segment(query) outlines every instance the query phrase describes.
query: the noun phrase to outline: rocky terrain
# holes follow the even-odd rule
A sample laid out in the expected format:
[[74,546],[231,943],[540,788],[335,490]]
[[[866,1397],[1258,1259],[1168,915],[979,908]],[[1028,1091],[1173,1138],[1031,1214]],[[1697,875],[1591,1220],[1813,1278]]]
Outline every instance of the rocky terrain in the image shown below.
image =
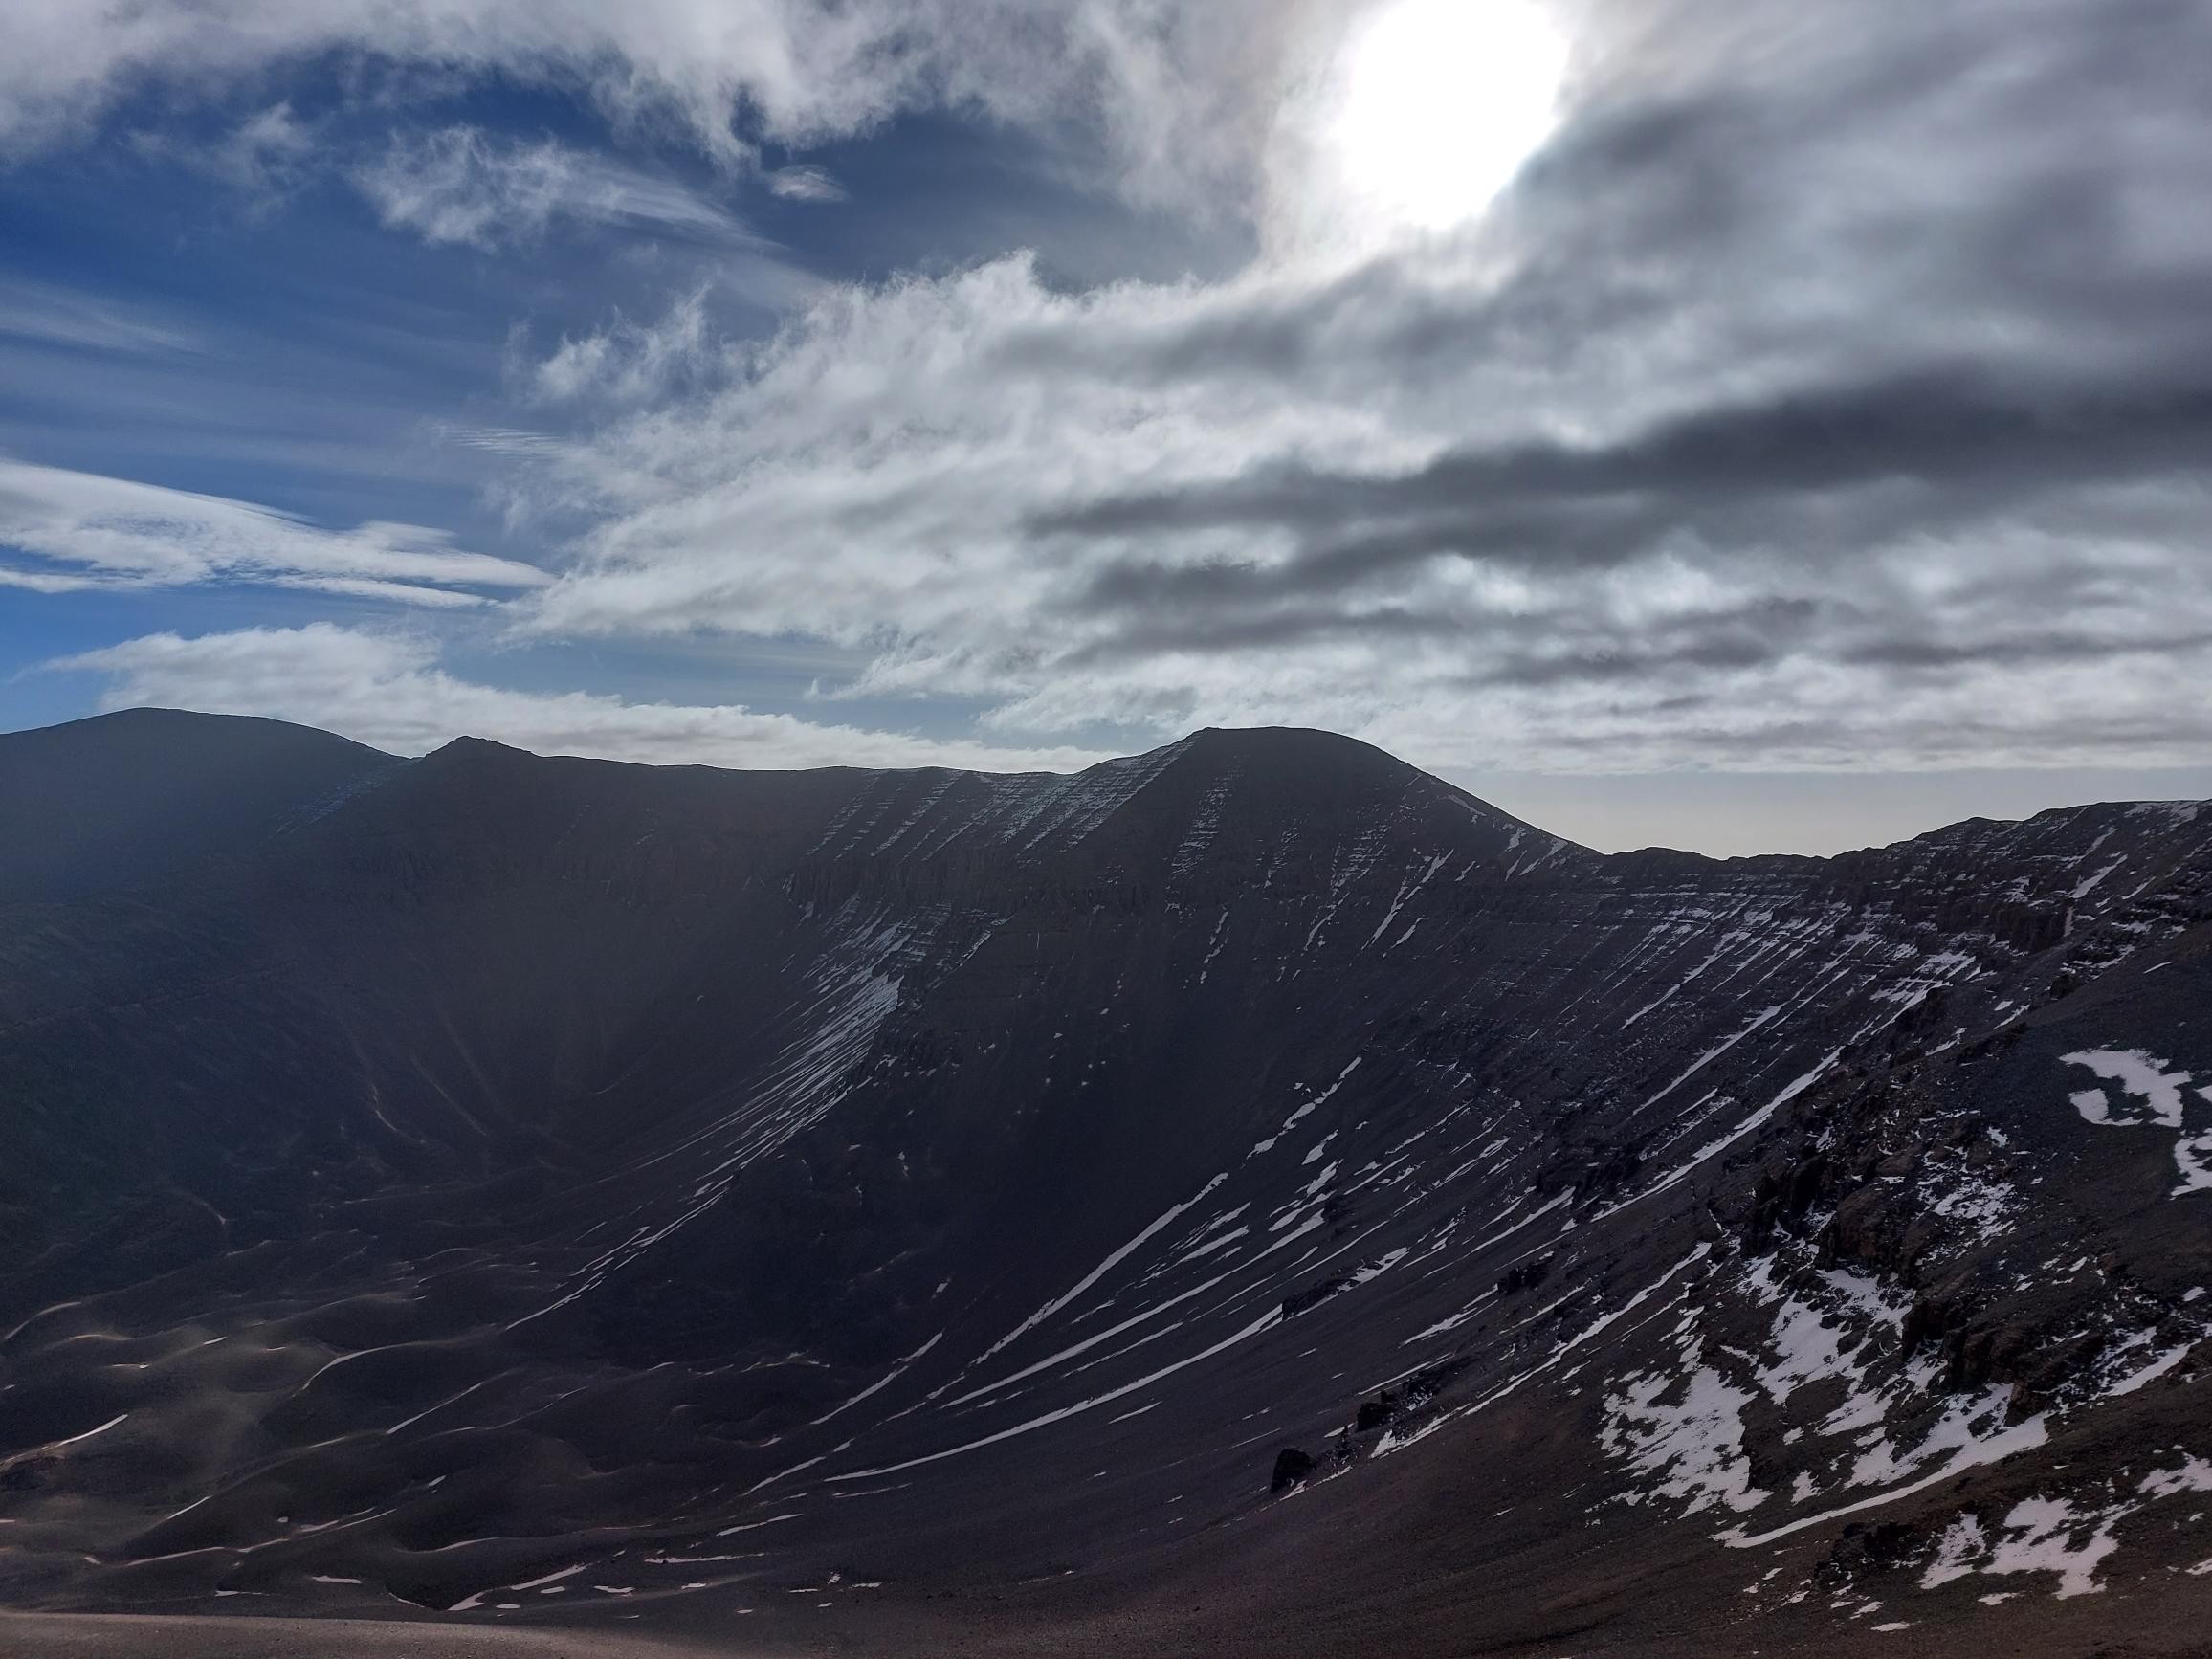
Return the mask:
[[660,1642],[726,1652],[2197,1652],[2212,1623],[2212,809],[2123,804],[1979,822],[1839,859],[1597,855],[1352,741],[1302,730],[1212,731],[1073,777],[843,770],[753,774],[539,758],[468,739],[413,763],[276,722],[139,711],[0,740],[0,1601],[30,1651],[122,1652],[207,1638],[204,1651],[383,1652],[395,1620],[454,1653]]

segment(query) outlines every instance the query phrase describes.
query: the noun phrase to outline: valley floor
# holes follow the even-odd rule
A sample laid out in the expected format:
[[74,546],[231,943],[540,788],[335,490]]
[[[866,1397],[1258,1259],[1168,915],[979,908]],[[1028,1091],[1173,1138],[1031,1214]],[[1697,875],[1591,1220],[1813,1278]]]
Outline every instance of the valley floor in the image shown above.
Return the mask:
[[[755,1640],[704,1631],[629,1634],[595,1628],[489,1628],[433,1620],[239,1618],[183,1615],[0,1614],[0,1651],[24,1659],[791,1659],[827,1655],[923,1659],[961,1655],[981,1659],[1127,1659],[1139,1655],[1328,1653],[1391,1659],[1404,1652],[1405,1628],[1381,1611],[1363,1634],[1358,1619],[1338,1626],[1325,1645],[1311,1645],[1271,1622],[1228,1631],[1198,1608],[1174,1609],[1155,1604],[1059,1623],[1019,1606],[933,1611],[887,1608],[875,1618],[811,1640],[787,1626]],[[1512,1654],[1517,1659],[1788,1659],[1868,1654],[1892,1659],[1956,1659],[1967,1632],[1955,1624],[1840,1627],[1809,1615],[1750,1619],[1730,1628],[1657,1631],[1631,1616],[1605,1629],[1552,1640],[1438,1648],[1469,1654]],[[2212,1584],[2149,1594],[2120,1594],[2039,1608],[2013,1632],[1976,1628],[1975,1643],[2008,1659],[2206,1659],[2212,1652]]]
[[421,1621],[269,1619],[163,1615],[0,1613],[0,1651],[33,1659],[133,1659],[157,1653],[165,1659],[674,1659],[677,1655],[717,1652],[738,1659],[741,1651],[730,1647],[577,1632],[504,1629]]

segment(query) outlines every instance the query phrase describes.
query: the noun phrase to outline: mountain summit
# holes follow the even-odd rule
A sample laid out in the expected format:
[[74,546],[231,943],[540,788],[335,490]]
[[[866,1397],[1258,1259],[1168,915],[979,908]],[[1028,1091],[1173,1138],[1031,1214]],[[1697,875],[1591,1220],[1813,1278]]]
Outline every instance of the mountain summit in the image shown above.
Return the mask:
[[[337,1615],[517,1627],[615,1645],[684,1640],[835,1652],[1765,1653],[1979,1639],[2020,1653],[2084,1651],[2123,1597],[2142,1651],[2184,1651],[2211,1606],[2212,1395],[2200,1359],[2212,1261],[2212,815],[2188,803],[2095,807],[1954,829],[1835,860],[1595,854],[1354,741],[1311,731],[1209,731],[1072,776],[852,769],[753,774],[545,758],[466,739],[414,762],[280,723],[140,710],[0,741],[0,1601],[21,1611]],[[330,1623],[290,1635],[301,1651],[355,1652],[361,1627]]]

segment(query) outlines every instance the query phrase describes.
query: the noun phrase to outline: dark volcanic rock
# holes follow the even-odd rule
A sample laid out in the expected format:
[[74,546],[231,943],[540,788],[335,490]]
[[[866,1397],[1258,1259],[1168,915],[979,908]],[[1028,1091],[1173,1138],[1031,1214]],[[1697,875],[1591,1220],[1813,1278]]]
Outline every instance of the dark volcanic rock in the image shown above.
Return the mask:
[[0,1597],[16,1606],[426,1612],[467,1621],[644,1619],[724,1633],[743,1608],[771,1644],[925,1652],[912,1621],[988,1604],[1010,1647],[1448,1653],[1774,1618],[1813,1648],[1864,1599],[1930,1627],[1984,1617],[1985,1580],[2194,1595],[2191,1493],[2212,1489],[2198,1358],[2212,1268],[2207,832],[2193,807],[2101,807],[1964,826],[1836,860],[1592,854],[1361,745],[1316,732],[1210,732],[1071,778],[849,771],[745,774],[542,759],[466,740],[412,763],[276,723],[138,713],[0,741]]
[[1276,1454],[1270,1484],[1271,1493],[1280,1493],[1302,1482],[1312,1475],[1318,1466],[1317,1459],[1297,1448],[1282,1448]]

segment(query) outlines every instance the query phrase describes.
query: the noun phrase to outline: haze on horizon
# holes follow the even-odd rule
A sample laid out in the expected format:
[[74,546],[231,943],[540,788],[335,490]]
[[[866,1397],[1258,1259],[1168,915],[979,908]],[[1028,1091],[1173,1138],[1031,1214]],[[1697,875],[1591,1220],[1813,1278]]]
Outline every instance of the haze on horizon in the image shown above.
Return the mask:
[[275,716],[415,754],[466,731],[533,749],[660,762],[1068,768],[1210,725],[1313,724],[1364,739],[1590,846],[1824,852],[2092,799],[2212,796],[2212,562],[2204,539],[2212,233],[2198,180],[2212,117],[2198,82],[2212,16],[2155,3],[1701,8],[1639,0],[763,0],[740,27],[712,0],[153,1],[127,11],[0,0],[0,730],[144,703]]

